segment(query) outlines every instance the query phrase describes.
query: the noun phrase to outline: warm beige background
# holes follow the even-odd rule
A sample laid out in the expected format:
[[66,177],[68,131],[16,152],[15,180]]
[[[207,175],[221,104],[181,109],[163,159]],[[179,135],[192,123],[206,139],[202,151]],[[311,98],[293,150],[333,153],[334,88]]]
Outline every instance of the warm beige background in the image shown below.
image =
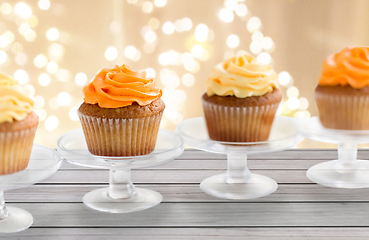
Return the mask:
[[[7,31],[14,32],[15,39],[11,45],[0,49],[8,54],[8,60],[0,66],[0,70],[10,75],[19,69],[25,70],[30,78],[30,83],[35,87],[36,95],[44,96],[45,104],[42,108],[47,112],[47,116],[56,116],[60,123],[55,130],[47,131],[44,126],[44,120],[40,122],[36,142],[51,147],[55,147],[58,136],[70,130],[80,127],[79,122],[71,120],[69,116],[70,109],[79,106],[83,98],[82,87],[77,85],[74,80],[76,73],[84,72],[90,80],[98,70],[104,67],[112,67],[116,64],[128,63],[135,69],[153,68],[156,73],[157,86],[165,88],[158,73],[164,68],[157,59],[161,53],[172,50],[182,53],[191,51],[192,45],[199,44],[209,51],[209,59],[205,61],[197,61],[200,68],[198,72],[192,73],[196,80],[194,86],[188,87],[181,82],[175,89],[185,91],[188,99],[183,103],[177,103],[174,95],[170,100],[184,119],[203,115],[199,97],[204,91],[204,82],[214,65],[222,61],[227,54],[234,53],[242,49],[250,52],[251,34],[245,27],[250,16],[258,16],[262,23],[261,33],[272,38],[275,44],[275,50],[270,52],[273,59],[273,65],[277,72],[288,71],[294,79],[293,85],[299,88],[300,96],[309,99],[309,110],[312,116],[318,115],[313,98],[313,92],[318,80],[321,64],[326,56],[340,50],[346,46],[368,45],[369,37],[369,0],[248,0],[244,1],[249,11],[246,17],[242,18],[235,16],[231,23],[226,23],[220,20],[218,13],[224,6],[224,0],[168,0],[164,7],[157,7],[153,4],[153,10],[149,13],[142,12],[142,0],[138,0],[136,4],[131,4],[135,0],[82,0],[78,1],[68,0],[50,0],[50,9],[41,11],[36,0],[24,1],[31,7],[32,13],[38,20],[38,24],[32,28],[37,34],[35,41],[29,42],[18,32],[19,25],[26,20],[18,18],[14,11],[14,7],[19,1],[6,1],[13,7],[13,11],[10,15],[0,13],[0,35]],[[48,55],[48,49],[51,43],[60,43],[64,50],[63,55],[55,61],[61,69],[66,69],[70,76],[61,81],[51,73],[51,84],[45,87],[41,86],[37,79],[40,74],[47,72],[45,68],[36,68],[32,60],[40,53]],[[154,17],[160,21],[160,26],[155,32],[157,36],[154,53],[148,54],[143,50],[145,42],[140,30]],[[162,24],[167,21],[174,22],[185,17],[191,18],[193,26],[191,30],[167,35],[162,32]],[[198,43],[194,37],[196,26],[201,23],[206,24],[214,36],[214,40]],[[71,102],[67,106],[51,107],[49,103],[62,91],[71,93]],[[124,50],[131,44],[141,51],[141,59],[134,62],[124,57]],[[110,46],[115,46],[119,52],[117,58],[112,61],[105,60],[104,51]],[[234,49],[229,48],[225,42],[229,34],[236,34],[240,40],[239,46]],[[60,31],[60,38],[54,42],[49,41],[45,36],[47,30],[54,27]],[[182,65],[170,65],[165,67],[176,72],[180,80],[187,71]],[[182,117],[177,117],[173,121],[166,116],[164,127],[173,130]],[[27,62],[21,66],[14,61],[19,51],[27,56]],[[332,146],[310,141],[300,147],[319,147]],[[113,20],[121,24],[120,31],[110,31]],[[287,88],[281,87],[285,94]]]

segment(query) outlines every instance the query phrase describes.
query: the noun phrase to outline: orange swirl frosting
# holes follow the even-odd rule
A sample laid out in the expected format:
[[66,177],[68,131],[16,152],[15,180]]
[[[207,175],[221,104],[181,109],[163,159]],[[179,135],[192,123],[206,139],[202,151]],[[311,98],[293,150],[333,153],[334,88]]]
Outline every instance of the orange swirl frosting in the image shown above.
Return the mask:
[[339,86],[337,85],[345,86],[349,85],[356,89],[360,89],[364,87],[369,85],[369,47],[345,47],[341,52],[334,54],[330,56],[323,62],[322,69],[322,74],[319,80],[319,85],[322,86]]
[[95,77],[83,90],[85,96],[84,101],[90,104],[97,104],[103,108],[117,108],[130,105],[134,102],[138,103],[141,107],[149,104],[162,96],[162,90],[155,88],[154,78],[146,78],[146,71],[134,71],[127,65],[124,64],[121,66],[116,65],[113,69],[103,68]]

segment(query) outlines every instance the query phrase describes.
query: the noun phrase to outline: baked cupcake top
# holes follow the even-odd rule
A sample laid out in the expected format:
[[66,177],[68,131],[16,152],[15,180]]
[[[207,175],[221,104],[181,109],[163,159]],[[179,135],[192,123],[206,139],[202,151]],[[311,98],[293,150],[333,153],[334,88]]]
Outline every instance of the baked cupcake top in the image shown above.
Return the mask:
[[214,95],[223,96],[234,96],[238,98],[243,98],[253,96],[261,96],[269,92],[272,92],[276,85],[277,74],[271,66],[258,63],[256,58],[255,58],[246,52],[240,51],[236,56],[228,59],[216,66],[212,71],[206,82],[207,94],[209,97]]
[[346,86],[348,85],[356,89],[360,89],[364,87],[369,85],[369,47],[346,47],[341,51],[326,58],[322,66],[322,73],[319,82],[319,86]]
[[117,108],[131,105],[135,102],[141,106],[146,106],[162,96],[162,90],[155,87],[154,79],[146,77],[146,71],[137,71],[133,70],[127,65],[123,64],[121,67],[117,65],[111,69],[105,68],[101,70],[87,86],[85,86],[83,90],[85,103],[92,104],[97,104],[103,108]]
[[10,77],[0,72],[0,123],[8,122],[12,123],[15,120],[20,121],[26,118],[28,114],[32,111],[34,105],[34,101],[25,88],[18,84],[18,82]]

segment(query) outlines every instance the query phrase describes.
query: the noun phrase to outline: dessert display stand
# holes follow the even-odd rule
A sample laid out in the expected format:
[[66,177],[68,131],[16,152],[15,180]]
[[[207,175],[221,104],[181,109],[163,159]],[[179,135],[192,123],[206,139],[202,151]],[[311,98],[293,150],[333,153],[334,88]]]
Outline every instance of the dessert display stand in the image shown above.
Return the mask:
[[131,180],[131,169],[148,167],[166,163],[176,158],[181,155],[184,149],[183,140],[176,133],[163,129],[159,130],[156,146],[153,152],[146,155],[126,157],[110,157],[93,155],[88,150],[85,138],[82,129],[75,129],[61,136],[58,140],[57,145],[58,151],[66,161],[77,165],[95,168],[109,169],[109,187],[95,190],[88,193],[83,197],[83,203],[87,206],[95,210],[113,213],[122,213],[138,211],[154,207],[162,201],[162,197],[160,193],[147,189],[135,187]]
[[363,143],[369,143],[369,130],[340,130],[324,128],[321,124],[319,117],[313,117],[301,123],[298,130],[306,137],[317,141],[337,144],[338,148],[338,159],[336,160],[320,163],[310,168],[307,172],[307,177],[312,181],[328,187],[339,188],[365,188],[369,187],[369,161],[365,160],[357,160],[357,145]]
[[33,146],[29,163],[26,169],[22,171],[11,174],[0,176],[0,233],[10,233],[22,231],[30,227],[33,222],[33,216],[28,211],[15,207],[6,207],[4,199],[4,191],[12,189],[27,187],[28,186],[43,180],[55,173],[59,168],[61,164],[61,158],[55,150],[39,145],[34,144]]
[[247,166],[247,156],[251,154],[256,154],[272,152],[284,150],[292,147],[304,139],[298,133],[295,119],[287,117],[276,116],[268,140],[263,142],[223,142],[211,140],[209,137],[204,117],[188,119],[179,124],[176,130],[183,138],[185,143],[195,148],[206,151],[216,153],[227,154],[227,171],[222,174],[213,176],[206,179],[201,182],[200,187],[203,192],[216,197],[228,199],[249,199],[261,197],[271,194],[277,189],[277,183],[271,178],[257,174],[251,173]]

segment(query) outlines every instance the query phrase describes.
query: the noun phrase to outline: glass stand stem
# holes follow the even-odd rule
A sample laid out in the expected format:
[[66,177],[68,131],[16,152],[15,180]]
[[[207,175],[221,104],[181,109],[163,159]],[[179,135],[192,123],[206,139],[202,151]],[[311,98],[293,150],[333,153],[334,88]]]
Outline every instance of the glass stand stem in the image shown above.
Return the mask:
[[248,183],[251,176],[251,174],[247,166],[247,154],[243,153],[230,153],[228,154],[227,155],[227,161],[226,182],[229,183]]
[[5,204],[4,195],[4,191],[0,191],[0,220],[2,220],[6,219],[9,215],[9,214],[6,208]]
[[136,194],[134,185],[133,184],[131,180],[131,170],[116,170],[110,169],[109,178],[109,189],[108,194],[111,198],[116,199],[127,199],[132,197]]
[[349,169],[355,168],[355,167],[357,164],[357,143],[351,142],[343,142],[338,144],[338,164],[340,168]]

